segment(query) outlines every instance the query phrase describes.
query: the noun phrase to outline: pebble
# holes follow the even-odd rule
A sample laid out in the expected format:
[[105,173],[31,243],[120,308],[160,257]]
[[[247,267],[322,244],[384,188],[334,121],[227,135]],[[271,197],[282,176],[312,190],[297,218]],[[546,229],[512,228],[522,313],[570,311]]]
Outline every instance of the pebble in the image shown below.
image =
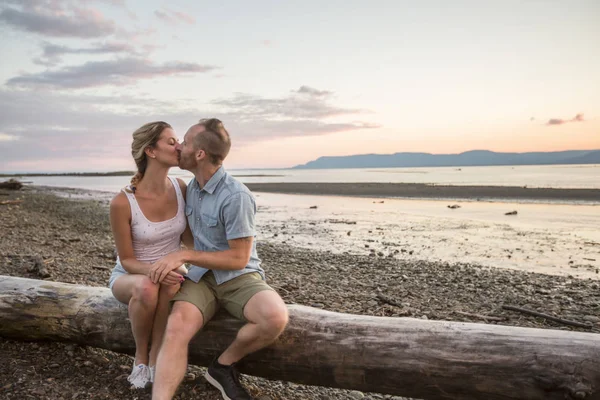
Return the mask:
[[196,379],[196,375],[193,373],[187,373],[185,376],[185,380],[189,382],[194,381]]

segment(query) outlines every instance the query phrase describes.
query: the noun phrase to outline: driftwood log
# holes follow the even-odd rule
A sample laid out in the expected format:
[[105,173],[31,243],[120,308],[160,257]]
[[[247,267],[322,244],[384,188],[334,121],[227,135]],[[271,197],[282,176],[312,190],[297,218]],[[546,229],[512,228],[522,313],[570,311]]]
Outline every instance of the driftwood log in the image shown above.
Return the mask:
[[22,188],[23,184],[17,180],[13,179],[9,179],[9,180],[2,182],[0,182],[0,189],[18,190]]
[[[374,317],[335,313],[291,304],[289,325],[279,340],[269,348],[249,356],[240,366],[242,372],[258,376],[302,383],[428,399],[558,399],[600,399],[600,334],[589,333],[404,318]],[[0,276],[0,336],[26,340],[52,340],[67,341],[132,354],[134,349],[126,308],[114,299],[108,289],[12,277]],[[190,345],[190,363],[205,366],[232,341],[241,323],[220,313],[196,337]]]

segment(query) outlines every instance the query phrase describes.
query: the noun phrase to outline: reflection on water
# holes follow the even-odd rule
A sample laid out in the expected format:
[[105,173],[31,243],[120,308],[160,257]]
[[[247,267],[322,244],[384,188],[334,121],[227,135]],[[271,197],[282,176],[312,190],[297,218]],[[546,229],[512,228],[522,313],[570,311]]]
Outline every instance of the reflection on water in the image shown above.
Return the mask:
[[[296,170],[289,169],[266,170],[227,170],[244,183],[275,182],[365,182],[418,183],[460,185],[550,187],[555,188],[600,188],[600,165],[551,165],[549,166],[515,166],[469,167],[412,168],[352,169]],[[116,192],[129,183],[131,177],[26,177],[24,180],[40,185],[66,187]],[[191,173],[175,168],[170,172],[172,176],[180,177],[187,181],[193,177]]]
[[[488,266],[559,275],[571,275],[581,278],[600,279],[600,206],[469,202],[459,202],[460,208],[450,209],[447,201],[352,198],[321,196],[307,196],[261,193],[257,195],[258,206],[259,239],[319,250],[407,259],[470,263]],[[506,212],[517,210],[517,215],[507,216]]]

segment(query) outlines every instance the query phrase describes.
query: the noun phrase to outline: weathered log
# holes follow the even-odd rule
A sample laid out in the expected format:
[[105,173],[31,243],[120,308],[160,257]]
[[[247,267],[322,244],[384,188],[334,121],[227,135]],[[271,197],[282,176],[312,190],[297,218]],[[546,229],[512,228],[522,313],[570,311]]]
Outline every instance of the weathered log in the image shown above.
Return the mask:
[[[432,399],[600,399],[600,334],[589,333],[404,318],[375,317],[334,313],[291,304],[289,326],[279,340],[268,348],[248,357],[239,367],[243,372],[253,375],[302,383]],[[19,278],[0,276],[0,336],[28,340],[54,340],[67,341],[132,354],[134,347],[125,306],[118,303],[107,289]],[[205,366],[231,342],[242,323],[220,313],[196,337],[190,345],[190,362]]]
[[18,190],[22,188],[23,184],[17,180],[13,179],[9,179],[9,180],[2,182],[0,182],[0,189]]
[[0,201],[0,205],[17,205],[22,203],[22,200],[6,200],[4,201]]

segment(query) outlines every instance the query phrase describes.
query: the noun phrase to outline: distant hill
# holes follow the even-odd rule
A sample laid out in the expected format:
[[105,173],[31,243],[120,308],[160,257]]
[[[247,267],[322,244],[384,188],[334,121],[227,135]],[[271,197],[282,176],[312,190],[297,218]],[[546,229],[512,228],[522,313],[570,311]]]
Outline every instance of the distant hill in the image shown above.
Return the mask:
[[318,169],[341,168],[381,168],[404,167],[439,167],[517,165],[581,164],[600,164],[600,150],[577,150],[554,152],[501,153],[484,150],[475,150],[456,154],[405,153],[385,154],[367,154],[347,156],[325,156],[301,165],[296,165],[293,169]]

